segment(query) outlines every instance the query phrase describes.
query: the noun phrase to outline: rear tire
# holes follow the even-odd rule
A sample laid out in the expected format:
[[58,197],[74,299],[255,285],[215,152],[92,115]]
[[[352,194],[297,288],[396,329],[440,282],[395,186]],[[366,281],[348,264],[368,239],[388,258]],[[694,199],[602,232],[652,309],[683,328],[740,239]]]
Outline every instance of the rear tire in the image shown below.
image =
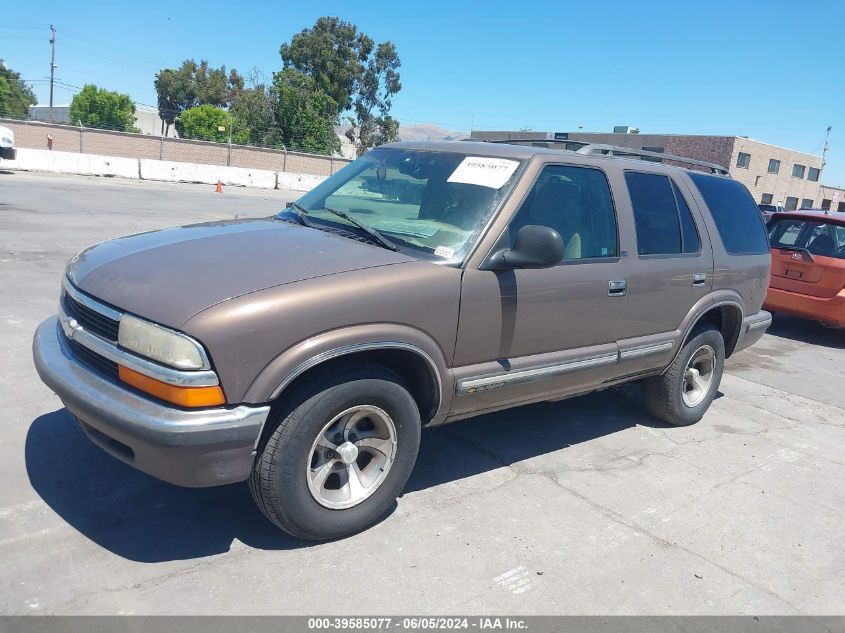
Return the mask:
[[714,325],[706,324],[695,328],[691,335],[671,365],[662,375],[647,379],[643,383],[643,391],[646,408],[655,417],[662,421],[675,426],[687,426],[696,423],[703,417],[713,400],[718,390],[724,368],[725,354],[724,340],[720,331]]
[[259,448],[249,485],[254,500],[267,518],[284,531],[298,538],[312,540],[341,538],[367,528],[387,514],[404,487],[415,463],[420,441],[421,426],[418,408],[403,381],[397,374],[379,365],[356,364],[336,367],[310,379],[285,398],[284,406],[277,411]]

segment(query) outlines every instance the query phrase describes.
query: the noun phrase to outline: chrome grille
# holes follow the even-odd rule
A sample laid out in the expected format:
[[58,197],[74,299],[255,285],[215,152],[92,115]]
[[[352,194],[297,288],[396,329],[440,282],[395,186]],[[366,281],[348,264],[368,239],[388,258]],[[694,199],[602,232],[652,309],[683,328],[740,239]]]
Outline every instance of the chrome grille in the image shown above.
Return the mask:
[[72,340],[65,337],[65,341],[74,357],[91,369],[109,378],[116,380],[118,379],[118,364],[106,358]]
[[63,292],[62,297],[63,306],[67,315],[75,319],[84,329],[113,342],[118,341],[118,332],[119,322],[97,312],[77,301],[71,296],[67,292]]

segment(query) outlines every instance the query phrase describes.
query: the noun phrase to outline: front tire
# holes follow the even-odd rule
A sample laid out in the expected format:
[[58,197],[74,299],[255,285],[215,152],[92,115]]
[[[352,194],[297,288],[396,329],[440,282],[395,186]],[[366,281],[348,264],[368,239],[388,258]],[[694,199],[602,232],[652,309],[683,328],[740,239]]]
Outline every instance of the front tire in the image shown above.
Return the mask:
[[264,442],[259,448],[249,485],[253,497],[260,509],[274,524],[295,537],[310,540],[324,540],[347,536],[372,525],[388,512],[403,489],[415,463],[420,441],[421,426],[418,408],[402,379],[395,373],[379,365],[357,364],[340,366],[309,379],[286,399],[287,406],[277,412]]
[[687,426],[698,422],[707,411],[718,390],[724,368],[725,354],[724,340],[720,331],[714,326],[707,324],[696,328],[671,365],[662,375],[647,379],[643,384],[643,389],[646,406],[650,413],[663,422],[676,426]]

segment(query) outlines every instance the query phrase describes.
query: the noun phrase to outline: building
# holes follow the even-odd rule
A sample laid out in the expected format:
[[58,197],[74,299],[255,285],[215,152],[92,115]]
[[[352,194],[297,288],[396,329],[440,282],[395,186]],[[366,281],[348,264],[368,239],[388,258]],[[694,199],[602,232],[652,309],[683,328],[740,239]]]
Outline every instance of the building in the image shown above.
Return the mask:
[[472,131],[471,137],[485,140],[524,140],[532,143],[575,150],[587,143],[605,144],[670,154],[715,163],[726,167],[733,178],[745,184],[758,203],[783,205],[787,210],[802,208],[830,208],[845,212],[845,189],[821,185],[823,165],[822,157],[776,146],[741,136],[719,136],[664,134],[641,134],[638,129],[619,126],[611,133],[492,131]]
[[[143,134],[151,136],[160,136],[163,130],[162,121],[156,108],[136,104],[135,119],[135,127]],[[71,124],[70,111],[70,105],[53,105],[53,123],[60,124]],[[49,105],[35,105],[29,107],[29,118],[36,121],[49,122]],[[177,134],[174,126],[170,126],[167,137],[176,138]]]

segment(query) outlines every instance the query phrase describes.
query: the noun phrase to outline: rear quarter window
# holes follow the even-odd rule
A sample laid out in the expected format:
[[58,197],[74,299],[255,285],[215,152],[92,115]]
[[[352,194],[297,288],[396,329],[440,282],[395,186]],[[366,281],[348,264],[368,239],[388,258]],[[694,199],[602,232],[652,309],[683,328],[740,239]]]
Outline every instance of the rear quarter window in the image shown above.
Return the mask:
[[690,173],[690,177],[702,195],[714,220],[721,239],[728,253],[733,254],[761,254],[769,252],[769,241],[757,206],[745,186],[734,180],[702,174]]

